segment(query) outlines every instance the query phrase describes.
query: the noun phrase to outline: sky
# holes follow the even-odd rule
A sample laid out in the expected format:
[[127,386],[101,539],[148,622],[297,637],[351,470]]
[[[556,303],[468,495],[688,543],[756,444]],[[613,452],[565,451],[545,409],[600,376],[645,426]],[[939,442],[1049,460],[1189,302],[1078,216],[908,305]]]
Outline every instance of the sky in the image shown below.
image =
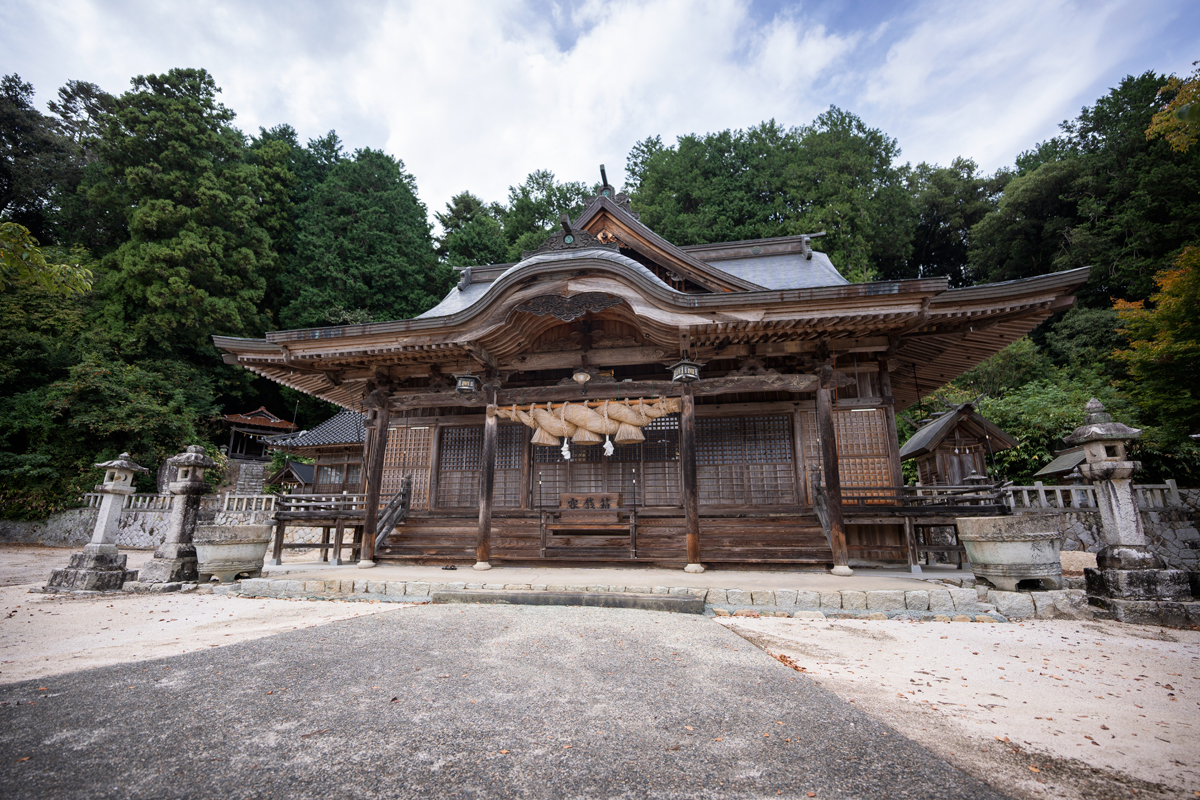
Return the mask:
[[654,134],[670,145],[679,135],[745,128],[771,118],[788,127],[808,124],[831,104],[846,109],[899,141],[902,161],[947,164],[958,155],[972,158],[987,172],[1012,164],[1017,154],[1056,134],[1057,126],[1133,73],[1189,73],[1200,54],[1200,3],[1195,0],[841,0],[613,0],[442,0],[421,2],[274,0],[0,0],[0,74],[16,73],[34,85],[43,106],[68,79],[88,80],[115,94],[126,91],[132,76],[200,66],[212,73],[243,132],[288,122],[304,141],[335,129],[348,148],[379,148],[403,160],[430,211],[441,210],[453,194],[468,189],[487,200],[505,201],[509,188],[535,169],[551,169],[560,180],[598,181],[600,163],[618,185],[632,144]]

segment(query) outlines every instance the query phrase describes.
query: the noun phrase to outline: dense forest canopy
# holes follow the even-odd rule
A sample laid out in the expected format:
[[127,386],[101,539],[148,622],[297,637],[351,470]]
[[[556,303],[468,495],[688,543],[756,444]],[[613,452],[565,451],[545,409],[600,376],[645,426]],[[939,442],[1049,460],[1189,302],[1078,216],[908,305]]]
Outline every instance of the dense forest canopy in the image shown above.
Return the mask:
[[[265,405],[310,427],[332,413],[330,406],[221,363],[210,335],[261,336],[266,330],[412,317],[434,305],[454,283],[454,267],[513,262],[542,243],[563,213],[577,214],[598,186],[560,181],[550,170],[536,170],[495,201],[464,190],[434,214],[437,234],[404,162],[374,148],[347,153],[335,131],[304,143],[286,123],[249,135],[239,130],[212,77],[198,68],[132,78],[130,89],[116,96],[80,79],[68,82],[40,112],[33,87],[14,74],[0,82],[0,515],[36,516],[70,504],[97,479],[92,464],[126,450],[150,466],[194,442],[214,446],[220,415]],[[741,129],[682,136],[669,145],[651,131],[627,155],[625,189],[646,225],[680,245],[825,231],[815,243],[852,282],[946,275],[954,286],[1017,279],[1087,264],[1094,270],[1075,307],[907,411],[910,419],[980,395],[983,411],[1022,442],[996,458],[1001,477],[1027,481],[1081,420],[1084,401],[1097,395],[1124,421],[1147,428],[1138,452],[1152,477],[1200,478],[1200,458],[1188,435],[1200,429],[1200,277],[1200,161],[1196,125],[1174,112],[1195,100],[1200,72],[1181,78],[1148,72],[1126,79],[1002,170],[986,175],[966,153],[945,165],[904,163],[898,141],[846,110],[832,107],[810,123],[789,128],[772,119]]]

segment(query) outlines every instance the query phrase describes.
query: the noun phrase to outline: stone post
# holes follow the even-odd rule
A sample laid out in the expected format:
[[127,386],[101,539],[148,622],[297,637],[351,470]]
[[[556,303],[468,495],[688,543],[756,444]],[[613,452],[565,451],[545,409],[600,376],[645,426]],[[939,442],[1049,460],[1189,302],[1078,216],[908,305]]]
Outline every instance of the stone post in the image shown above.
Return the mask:
[[1085,462],[1077,468],[1081,476],[1095,485],[1105,545],[1097,555],[1097,568],[1084,570],[1090,603],[1114,612],[1117,618],[1125,621],[1171,624],[1169,617],[1184,613],[1183,609],[1167,609],[1162,601],[1174,601],[1173,606],[1192,595],[1187,571],[1166,569],[1163,560],[1149,548],[1132,480],[1142,464],[1127,459],[1126,445],[1141,436],[1141,431],[1115,421],[1096,398],[1087,403],[1088,416],[1085,422],[1063,441],[1070,446],[1083,446]]
[[192,444],[185,452],[169,459],[178,471],[176,479],[169,483],[169,491],[173,496],[167,532],[163,544],[156,549],[154,556],[139,572],[139,581],[146,583],[195,582],[198,578],[196,552],[192,540],[196,525],[200,500],[206,489],[204,479],[206,469],[215,467],[217,463],[207,457],[203,447]]
[[122,587],[126,574],[126,556],[119,554],[115,543],[119,528],[119,520],[126,496],[134,493],[133,479],[135,472],[148,472],[147,469],[132,462],[128,453],[122,453],[118,459],[95,464],[106,470],[104,482],[97,490],[103,495],[91,541],[81,552],[71,555],[68,567],[54,570],[45,589],[53,591],[89,590],[98,591],[117,590]]

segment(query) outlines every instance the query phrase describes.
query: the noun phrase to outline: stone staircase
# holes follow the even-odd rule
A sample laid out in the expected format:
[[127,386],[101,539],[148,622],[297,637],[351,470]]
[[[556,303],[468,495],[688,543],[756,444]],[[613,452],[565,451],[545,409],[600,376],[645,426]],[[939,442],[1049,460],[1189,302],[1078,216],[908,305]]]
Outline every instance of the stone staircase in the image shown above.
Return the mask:
[[262,492],[269,464],[262,462],[238,460],[238,473],[234,493],[239,495],[258,494]]

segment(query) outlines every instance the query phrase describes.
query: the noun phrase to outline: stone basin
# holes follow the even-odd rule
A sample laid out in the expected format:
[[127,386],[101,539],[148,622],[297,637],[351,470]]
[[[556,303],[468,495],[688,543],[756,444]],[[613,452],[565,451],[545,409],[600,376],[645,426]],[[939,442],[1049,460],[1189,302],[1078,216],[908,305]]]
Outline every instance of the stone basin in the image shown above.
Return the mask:
[[1062,536],[1053,520],[1034,515],[1012,516],[966,517],[956,519],[959,538],[963,545],[976,577],[985,580],[1001,591],[1016,591],[1021,581],[1038,581],[1044,589],[1062,589],[1063,583],[1060,555]]
[[206,582],[215,577],[222,583],[229,583],[240,577],[256,578],[261,576],[265,555],[271,539],[271,525],[198,525],[193,536],[198,562],[199,581]]

